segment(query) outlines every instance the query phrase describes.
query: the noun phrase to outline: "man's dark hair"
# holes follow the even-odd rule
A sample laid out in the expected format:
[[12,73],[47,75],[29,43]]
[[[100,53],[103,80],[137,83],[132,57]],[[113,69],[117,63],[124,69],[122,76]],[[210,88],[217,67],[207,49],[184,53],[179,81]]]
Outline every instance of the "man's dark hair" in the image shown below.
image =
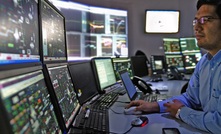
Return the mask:
[[216,6],[216,12],[220,19],[221,17],[221,0],[198,0],[197,4],[196,8],[197,6],[197,11],[202,5],[206,4],[207,5],[211,5]]

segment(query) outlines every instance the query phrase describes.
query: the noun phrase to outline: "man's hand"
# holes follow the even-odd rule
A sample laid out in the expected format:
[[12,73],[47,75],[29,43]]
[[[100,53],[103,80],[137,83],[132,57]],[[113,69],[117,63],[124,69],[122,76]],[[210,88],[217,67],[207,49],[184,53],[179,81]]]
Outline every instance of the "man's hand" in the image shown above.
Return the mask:
[[158,112],[159,112],[159,106],[157,102],[147,102],[143,100],[138,100],[134,101],[130,102],[131,103],[127,105],[126,108],[128,108],[132,106],[137,106],[135,110],[137,111],[141,111],[149,113]]
[[167,112],[171,113],[169,114],[175,117],[176,113],[177,113],[178,109],[184,106],[184,104],[178,100],[174,99],[176,100],[172,100],[174,101],[170,103],[168,102],[169,103],[164,103],[164,105],[166,108],[166,112]]

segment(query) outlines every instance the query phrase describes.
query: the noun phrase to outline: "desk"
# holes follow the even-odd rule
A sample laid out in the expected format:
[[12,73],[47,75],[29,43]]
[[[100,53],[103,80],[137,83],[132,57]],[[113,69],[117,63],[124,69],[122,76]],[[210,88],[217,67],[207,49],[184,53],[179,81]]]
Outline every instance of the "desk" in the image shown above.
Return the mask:
[[[129,134],[145,134],[143,133],[150,134],[162,134],[162,128],[178,128],[181,133],[182,134],[206,134],[206,132],[199,130],[188,125],[180,120],[176,119],[172,117],[167,113],[161,113],[163,114],[155,113],[154,114],[150,114],[144,115],[142,116],[147,116],[149,120],[149,123],[143,127],[135,127],[131,129],[128,133]],[[123,110],[124,112],[124,107],[128,104],[120,102],[127,102],[130,100],[129,99],[126,93],[125,95],[119,97],[118,99],[109,110],[109,124],[110,132],[117,133],[124,133],[131,128],[131,121],[136,118],[137,115],[124,115]],[[120,114],[118,114],[114,113],[116,112]]]
[[[208,133],[192,127],[178,119],[172,117],[167,113],[154,113],[152,114],[147,114],[142,116],[147,116],[149,120],[149,123],[143,127],[135,127],[131,129],[128,133],[131,134],[139,134],[143,133],[156,134],[162,134],[162,128],[178,128],[181,133],[182,134],[203,134]],[[119,97],[118,99],[109,110],[109,124],[110,132],[117,133],[124,133],[131,128],[131,121],[136,118],[137,115],[126,115],[122,112],[124,112],[124,108],[127,104],[121,102],[128,102],[130,101],[127,94],[124,95]],[[157,89],[164,93],[168,94],[170,96],[179,95],[182,87],[189,81],[181,80],[170,80],[164,79],[163,81],[155,82],[147,82],[152,84],[152,86],[151,86],[153,90]],[[120,114],[115,114],[118,113]]]

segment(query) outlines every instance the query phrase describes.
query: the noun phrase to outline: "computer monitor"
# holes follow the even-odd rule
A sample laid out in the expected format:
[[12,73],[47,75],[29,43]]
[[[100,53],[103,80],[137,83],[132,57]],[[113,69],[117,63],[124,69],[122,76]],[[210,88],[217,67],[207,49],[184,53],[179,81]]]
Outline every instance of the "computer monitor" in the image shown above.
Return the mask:
[[131,78],[132,76],[133,78],[133,73],[132,71],[130,58],[126,57],[120,57],[118,58],[112,58],[113,66],[117,82],[118,81],[119,81],[121,80],[119,72],[123,70],[127,70]]
[[202,55],[201,53],[186,53],[182,56],[184,57],[184,61],[185,73],[189,74],[187,73],[193,73],[194,69],[195,69],[196,65],[199,61],[201,59]]
[[155,74],[164,74],[166,71],[167,70],[166,65],[166,60],[164,55],[151,55],[150,62],[151,60],[151,65],[152,73]]
[[40,63],[39,44],[39,35],[38,6],[38,2],[35,0],[28,0],[20,2],[14,1],[7,1],[9,2],[2,0],[4,1],[0,1],[1,12],[0,13],[1,18],[0,21],[0,69],[7,68],[5,69],[13,68],[17,68],[21,66],[23,67],[25,62],[26,66],[27,65],[26,63],[30,64],[31,67],[33,64]]
[[165,54],[166,58],[167,67],[174,66],[180,71],[183,72],[184,70],[184,65],[183,56],[181,55],[166,55]]
[[146,56],[140,55],[136,56],[132,56],[130,57],[131,61],[131,65],[134,77],[135,76],[144,77],[144,76],[148,76],[149,73],[148,72],[147,60]]
[[77,95],[78,99],[81,105],[82,105],[92,98],[93,97],[98,94],[98,89],[97,87],[95,78],[91,64],[91,62],[90,60],[88,61],[70,62],[68,66],[71,75],[72,81],[73,82]]
[[179,38],[163,38],[163,43],[165,55],[168,54],[181,54],[181,50],[180,45]]
[[[10,133],[61,133],[61,129],[60,129],[58,120],[57,120],[53,106],[50,99],[50,95],[47,88],[42,71],[34,67],[27,68],[13,70],[0,72],[0,97],[1,113],[3,110],[4,119],[5,125],[9,126],[7,131],[10,131]],[[17,72],[16,76],[9,72]]]
[[42,62],[46,64],[47,63],[54,63],[67,61],[67,56],[66,39],[65,22],[65,18],[56,7],[46,0],[40,0],[40,9],[41,31],[41,54]]
[[111,86],[115,84],[117,82],[116,80],[115,73],[114,71],[112,62],[111,57],[94,57],[96,58],[92,58],[92,65],[94,72],[96,80],[98,87],[98,89],[100,93],[104,93],[106,88]]
[[77,99],[77,96],[74,90],[74,88],[69,71],[67,65],[67,63],[58,63],[54,64],[48,64],[44,65],[44,72],[47,84],[50,90],[50,92],[53,96],[52,97],[52,101],[58,110],[58,112],[61,116],[62,118],[58,121],[61,122],[64,126],[63,133],[68,132],[71,126],[73,120],[77,114],[78,111],[80,107],[80,105]]
[[196,38],[192,37],[187,37],[185,38],[180,38],[180,42],[181,50],[183,54],[186,53],[200,53],[200,48],[198,47]]

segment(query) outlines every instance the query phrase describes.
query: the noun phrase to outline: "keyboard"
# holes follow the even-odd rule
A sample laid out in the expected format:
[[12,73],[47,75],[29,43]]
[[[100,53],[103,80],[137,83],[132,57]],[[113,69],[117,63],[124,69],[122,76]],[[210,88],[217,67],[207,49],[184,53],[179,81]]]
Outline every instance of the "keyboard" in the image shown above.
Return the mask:
[[108,110],[99,111],[99,112],[91,110],[90,109],[90,113],[88,117],[85,117],[86,112],[84,111],[79,114],[76,118],[76,120],[73,124],[74,127],[80,129],[81,129],[81,133],[108,133],[109,129],[109,125]]
[[[109,121],[108,110],[118,97],[118,93],[110,92],[108,93],[106,93],[100,96],[95,100],[88,105],[83,107],[80,112],[77,116],[75,122],[74,120],[73,127],[79,129],[80,129],[79,133],[103,133],[108,133],[109,129]],[[89,113],[88,111],[89,109]]]
[[151,94],[147,96],[144,96],[142,99],[149,102],[162,101],[168,98],[169,97],[165,94]]

